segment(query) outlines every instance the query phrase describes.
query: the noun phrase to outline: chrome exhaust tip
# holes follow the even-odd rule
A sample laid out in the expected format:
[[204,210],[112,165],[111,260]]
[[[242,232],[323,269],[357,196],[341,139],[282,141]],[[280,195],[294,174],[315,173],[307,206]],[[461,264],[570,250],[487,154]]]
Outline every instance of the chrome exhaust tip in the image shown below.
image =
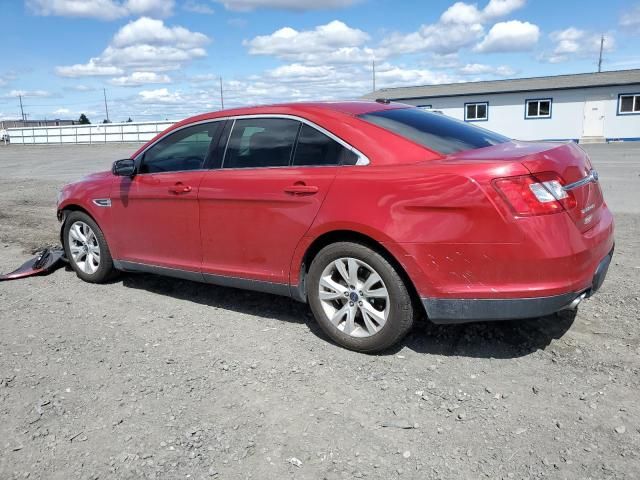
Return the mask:
[[566,310],[575,310],[577,309],[579,304],[585,299],[587,294],[586,295],[586,292],[580,295],[573,300],[565,309]]

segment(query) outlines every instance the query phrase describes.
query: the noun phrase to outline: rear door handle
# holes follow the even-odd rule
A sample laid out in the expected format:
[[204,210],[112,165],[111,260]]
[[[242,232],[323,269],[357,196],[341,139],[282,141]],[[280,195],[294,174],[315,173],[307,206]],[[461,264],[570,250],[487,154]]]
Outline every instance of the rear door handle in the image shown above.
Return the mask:
[[183,194],[188,193],[192,191],[192,187],[188,185],[185,185],[180,182],[177,183],[171,187],[169,187],[169,192],[176,194]]
[[320,189],[316,186],[301,184],[295,184],[285,188],[284,191],[289,194],[294,195],[311,195],[316,194]]

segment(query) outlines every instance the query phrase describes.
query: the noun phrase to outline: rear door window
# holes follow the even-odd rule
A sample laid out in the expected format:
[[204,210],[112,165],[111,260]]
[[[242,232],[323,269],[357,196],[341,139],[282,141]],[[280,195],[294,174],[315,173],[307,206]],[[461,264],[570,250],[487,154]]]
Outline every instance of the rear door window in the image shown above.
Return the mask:
[[510,139],[498,134],[452,118],[439,113],[428,112],[418,108],[399,108],[368,113],[358,116],[363,120],[367,121],[430,149],[443,154],[449,154],[462,151],[486,147],[510,141]]
[[299,133],[297,145],[295,151],[293,165],[298,166],[327,166],[345,164],[355,164],[357,161],[357,155],[335,140],[316,129],[306,124],[303,124]]
[[291,159],[296,139],[300,125],[299,121],[289,119],[273,118],[248,118],[235,120],[227,145],[222,168],[256,168],[289,166]]

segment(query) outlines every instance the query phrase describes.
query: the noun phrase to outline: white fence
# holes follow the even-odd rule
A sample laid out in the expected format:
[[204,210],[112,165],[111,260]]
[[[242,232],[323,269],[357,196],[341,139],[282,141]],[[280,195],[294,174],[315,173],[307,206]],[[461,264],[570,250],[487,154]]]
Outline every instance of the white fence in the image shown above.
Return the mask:
[[176,122],[170,121],[162,121],[160,122],[138,122],[64,126],[11,128],[7,129],[10,144],[93,144],[135,142],[146,142]]

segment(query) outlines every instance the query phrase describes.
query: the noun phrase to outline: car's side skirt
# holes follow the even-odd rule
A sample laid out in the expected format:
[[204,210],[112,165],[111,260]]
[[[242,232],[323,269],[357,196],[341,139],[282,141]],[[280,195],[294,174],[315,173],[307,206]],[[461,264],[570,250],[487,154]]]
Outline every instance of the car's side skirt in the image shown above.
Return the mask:
[[231,277],[165,267],[128,261],[114,260],[113,262],[116,269],[127,272],[132,272],[149,273],[167,276],[226,287],[256,291],[283,296],[291,297],[291,290],[288,284],[284,284],[236,277]]

